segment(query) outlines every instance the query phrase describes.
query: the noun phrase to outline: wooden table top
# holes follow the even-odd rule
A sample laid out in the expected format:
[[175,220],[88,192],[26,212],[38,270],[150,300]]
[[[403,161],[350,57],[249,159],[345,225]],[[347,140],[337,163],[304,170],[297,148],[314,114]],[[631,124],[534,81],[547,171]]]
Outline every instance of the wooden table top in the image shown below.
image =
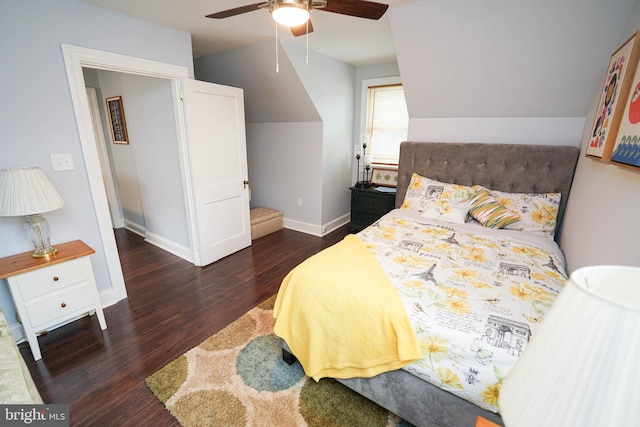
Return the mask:
[[86,256],[95,253],[93,249],[80,240],[77,240],[53,246],[58,250],[57,254],[48,258],[33,258],[33,251],[26,252],[0,259],[0,279],[3,279],[51,265]]

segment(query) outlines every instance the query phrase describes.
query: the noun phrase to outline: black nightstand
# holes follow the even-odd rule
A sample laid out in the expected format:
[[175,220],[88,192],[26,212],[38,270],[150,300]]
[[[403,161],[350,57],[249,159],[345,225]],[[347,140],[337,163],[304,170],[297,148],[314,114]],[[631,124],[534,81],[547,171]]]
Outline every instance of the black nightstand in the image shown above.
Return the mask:
[[382,192],[375,190],[375,186],[367,187],[354,187],[350,187],[351,193],[351,220],[349,224],[349,230],[356,232],[361,230],[372,224],[382,216],[395,208],[395,200],[396,192]]

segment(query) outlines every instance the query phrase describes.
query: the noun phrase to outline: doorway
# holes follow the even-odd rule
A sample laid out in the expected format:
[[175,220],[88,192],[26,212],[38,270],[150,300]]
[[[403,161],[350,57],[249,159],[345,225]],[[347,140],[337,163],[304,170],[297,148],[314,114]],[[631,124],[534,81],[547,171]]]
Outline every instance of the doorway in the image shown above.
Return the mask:
[[[103,306],[108,306],[126,298],[127,293],[112,226],[109,208],[107,200],[89,106],[87,101],[83,68],[107,70],[166,79],[170,82],[173,102],[177,114],[179,102],[179,79],[189,77],[187,68],[148,60],[73,46],[63,45],[62,47],[72,100],[75,112],[89,184],[111,286],[110,291],[100,293]],[[182,165],[186,162],[186,141],[178,135],[179,154]],[[193,217],[188,214],[188,220],[191,248],[194,248]],[[188,181],[183,169],[183,182]],[[189,200],[189,194],[184,195]]]
[[[249,199],[243,90],[189,79],[186,67],[68,45],[61,45],[81,143],[85,166],[109,277],[111,288],[100,292],[102,304],[108,306],[126,298],[126,289],[114,236],[86,92],[83,68],[114,71],[131,75],[161,78],[170,82],[170,98],[177,131],[178,154],[191,253],[194,265],[206,265],[251,244],[249,209]],[[212,166],[210,160],[214,158],[222,167]]]
[[[170,81],[163,79],[127,74],[112,71],[83,68],[100,162],[113,228],[125,228],[143,237],[148,242],[188,261],[193,262],[189,245],[185,200],[180,175],[181,167],[178,154],[177,132],[172,103]],[[111,126],[106,113],[106,99],[117,95],[122,103],[128,138],[126,143],[114,140],[111,134]]]

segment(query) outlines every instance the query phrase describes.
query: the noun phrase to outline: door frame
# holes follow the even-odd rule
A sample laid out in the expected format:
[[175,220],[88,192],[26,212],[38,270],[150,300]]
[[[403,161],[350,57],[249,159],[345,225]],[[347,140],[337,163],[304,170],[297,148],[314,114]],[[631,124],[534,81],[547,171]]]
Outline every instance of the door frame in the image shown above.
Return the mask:
[[190,78],[187,67],[144,59],[98,50],[63,44],[62,49],[67,76],[79,134],[84,161],[103,249],[111,282],[111,292],[101,293],[101,299],[104,306],[111,305],[127,297],[127,293],[112,225],[106,192],[104,187],[96,139],[94,135],[92,119],[86,92],[83,68],[91,68],[166,79],[171,82],[172,95],[177,128],[177,138],[190,245],[191,262],[197,261],[196,241],[196,236],[194,231],[195,217],[189,169],[185,122],[181,105],[181,79]]
[[101,115],[99,109],[96,89],[92,87],[86,87],[87,95],[89,98],[89,105],[92,118],[92,124],[94,128],[94,133],[96,140],[96,145],[98,152],[108,204],[110,209],[112,224],[112,228],[122,228],[124,225],[121,205],[117,193],[113,175],[111,171],[111,167],[102,125]]

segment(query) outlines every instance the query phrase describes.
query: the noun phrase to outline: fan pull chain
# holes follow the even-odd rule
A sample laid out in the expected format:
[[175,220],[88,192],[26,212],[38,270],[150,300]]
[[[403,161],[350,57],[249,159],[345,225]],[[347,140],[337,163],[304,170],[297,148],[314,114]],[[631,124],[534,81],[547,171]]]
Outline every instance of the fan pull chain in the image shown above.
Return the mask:
[[304,65],[308,66],[309,64],[309,20],[307,20],[306,23],[306,64]]
[[276,22],[275,26],[276,30],[276,34],[275,38],[276,42],[275,50],[276,56],[276,73],[279,73],[279,65],[278,38],[278,25]]

